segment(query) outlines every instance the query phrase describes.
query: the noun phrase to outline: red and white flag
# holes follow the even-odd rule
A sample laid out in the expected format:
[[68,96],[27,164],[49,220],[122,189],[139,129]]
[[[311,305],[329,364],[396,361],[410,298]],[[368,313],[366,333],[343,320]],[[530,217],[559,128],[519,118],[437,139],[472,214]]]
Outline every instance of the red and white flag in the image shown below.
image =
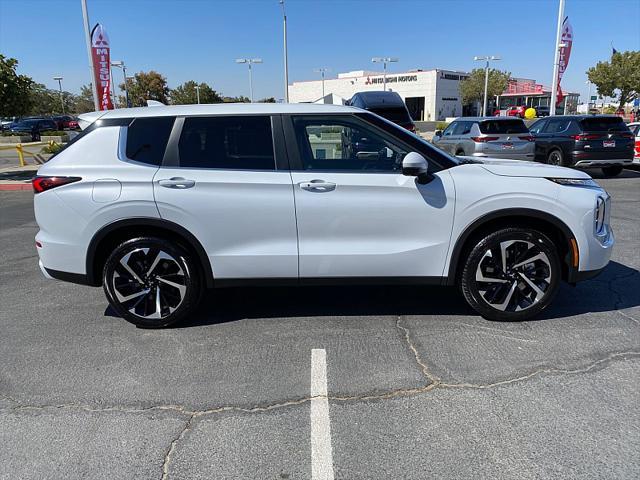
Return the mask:
[[114,108],[111,99],[111,93],[110,58],[110,46],[108,37],[105,30],[100,24],[96,24],[91,33],[92,56],[94,71],[94,80],[97,90],[99,105],[99,110],[108,110]]
[[567,16],[564,20],[562,25],[561,42],[562,46],[559,50],[559,63],[557,85],[557,97],[556,104],[560,104],[564,98],[560,84],[564,73],[568,65],[572,48],[573,36],[573,30]]

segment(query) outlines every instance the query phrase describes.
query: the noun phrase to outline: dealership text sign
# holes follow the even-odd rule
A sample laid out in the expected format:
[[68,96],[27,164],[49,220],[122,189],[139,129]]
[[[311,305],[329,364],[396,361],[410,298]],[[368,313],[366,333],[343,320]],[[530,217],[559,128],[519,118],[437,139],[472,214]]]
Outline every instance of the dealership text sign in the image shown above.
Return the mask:
[[[386,77],[386,83],[412,82],[417,81],[418,78],[417,75],[402,75],[396,76]],[[365,85],[376,84],[382,84],[385,82],[384,77],[376,77],[372,78],[368,76],[365,82]]]
[[110,60],[110,49],[109,40],[105,30],[100,24],[96,24],[91,34],[92,54],[92,58],[94,70],[94,80],[97,91],[99,103],[99,110],[108,110],[114,108],[110,98],[111,91]]

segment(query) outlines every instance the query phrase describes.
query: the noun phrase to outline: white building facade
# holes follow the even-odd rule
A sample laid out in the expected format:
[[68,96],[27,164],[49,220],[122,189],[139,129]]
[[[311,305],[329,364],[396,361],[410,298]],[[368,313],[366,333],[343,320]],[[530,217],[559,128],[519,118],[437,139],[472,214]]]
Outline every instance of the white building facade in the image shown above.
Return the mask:
[[[444,120],[449,117],[456,117],[474,112],[463,112],[463,107],[459,90],[459,82],[468,77],[468,73],[464,72],[436,69],[431,70],[415,70],[402,73],[386,73],[386,88],[399,94],[405,102],[413,119],[417,121],[437,121]],[[337,78],[324,79],[324,94],[321,80],[295,82],[289,86],[289,98],[291,103],[308,103],[321,101],[323,97],[341,97],[348,100],[357,92],[370,91],[382,91],[384,84],[384,75],[378,72],[360,70],[338,74]]]

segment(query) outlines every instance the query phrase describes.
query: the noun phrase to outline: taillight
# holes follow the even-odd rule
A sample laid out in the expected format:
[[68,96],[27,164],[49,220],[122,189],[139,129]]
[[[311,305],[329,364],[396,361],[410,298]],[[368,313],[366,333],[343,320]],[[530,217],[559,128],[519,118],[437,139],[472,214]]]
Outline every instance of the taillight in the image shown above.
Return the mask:
[[640,141],[635,141],[635,146],[636,156],[640,156]]
[[519,136],[518,138],[521,140],[525,140],[531,142],[535,141],[535,137],[531,135],[527,135],[529,136]]
[[575,135],[569,136],[574,140],[578,141],[595,140],[600,139],[604,136],[600,134],[577,134],[579,135]]
[[41,193],[48,190],[71,183],[81,180],[81,178],[79,177],[47,176],[35,176],[32,181],[32,185],[35,193]]
[[485,143],[490,141],[494,141],[499,139],[499,137],[471,137],[471,138],[474,142],[481,143]]
[[619,136],[622,138],[628,139],[632,139],[634,138],[634,134],[630,132],[624,132],[619,134]]

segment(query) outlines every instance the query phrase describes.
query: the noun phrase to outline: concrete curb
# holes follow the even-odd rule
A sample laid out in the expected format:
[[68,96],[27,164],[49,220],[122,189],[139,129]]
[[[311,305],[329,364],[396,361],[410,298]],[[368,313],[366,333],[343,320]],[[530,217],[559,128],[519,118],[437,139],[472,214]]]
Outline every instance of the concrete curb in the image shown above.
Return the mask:
[[32,187],[31,182],[26,183],[15,181],[11,182],[0,182],[0,191],[32,191]]

